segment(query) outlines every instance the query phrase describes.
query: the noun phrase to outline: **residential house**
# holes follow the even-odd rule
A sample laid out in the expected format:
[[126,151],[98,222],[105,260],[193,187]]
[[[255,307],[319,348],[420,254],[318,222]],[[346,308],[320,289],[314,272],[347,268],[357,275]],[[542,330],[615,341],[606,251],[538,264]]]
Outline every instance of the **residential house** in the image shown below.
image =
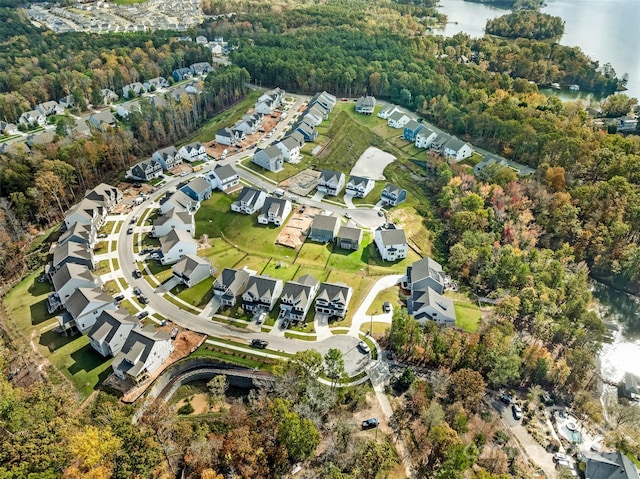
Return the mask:
[[229,268],[225,268],[214,282],[214,297],[218,298],[223,306],[230,307],[235,306],[238,297],[240,297],[245,290],[248,280],[251,275],[247,270],[243,269],[236,270]]
[[508,168],[514,171],[518,176],[523,177],[534,174],[536,170],[527,166],[523,165],[519,163],[492,155],[485,155],[482,161],[476,164],[474,168],[474,176],[476,176],[484,179],[487,175],[496,170],[502,168]]
[[30,110],[32,111],[23,112],[19,119],[19,124],[25,126],[29,127],[36,126],[44,126],[46,123],[46,116],[37,110]]
[[183,191],[179,190],[174,192],[169,192],[160,200],[158,209],[161,214],[167,214],[171,209],[177,208],[180,210],[185,210],[191,214],[195,214],[200,206],[200,202],[192,198]]
[[177,263],[172,267],[173,276],[179,279],[182,284],[189,288],[214,275],[216,270],[216,268],[212,266],[207,258],[203,258],[196,255],[186,255]]
[[116,120],[113,114],[109,111],[102,111],[100,112],[91,114],[88,119],[89,124],[98,129],[102,131],[106,131],[107,129],[116,126]]
[[153,237],[159,238],[165,236],[172,230],[181,230],[186,232],[193,236],[195,233],[195,227],[194,216],[181,207],[177,206],[165,213],[154,220],[151,235]]
[[72,127],[70,132],[71,136],[76,137],[84,136],[85,137],[91,136],[91,131],[89,126],[86,120],[82,118],[75,118],[75,125]]
[[11,123],[7,123],[6,121],[0,121],[0,134],[4,135],[9,136],[17,134],[19,130],[18,129],[16,125]]
[[84,245],[88,248],[94,248],[97,241],[97,230],[90,224],[86,224],[79,222],[77,222],[62,233],[58,240],[57,245],[60,246],[68,242],[72,242]]
[[149,95],[140,101],[148,101],[151,107],[155,109],[165,108],[168,104],[167,97],[163,95]]
[[427,128],[423,128],[415,134],[415,146],[418,148],[424,148],[422,149],[430,148],[432,144],[438,136],[435,132]]
[[620,385],[620,395],[630,400],[636,401],[640,401],[640,376],[634,374],[630,372],[625,372],[624,378]]
[[97,230],[104,224],[108,212],[106,207],[95,201],[84,197],[80,202],[76,204],[66,211],[64,221],[66,229],[69,229],[77,223],[88,225]]
[[403,283],[403,287],[411,291],[428,287],[434,290],[440,294],[444,293],[446,280],[446,276],[440,264],[431,258],[427,257],[419,260],[407,267],[406,274],[406,283]]
[[242,307],[246,313],[268,312],[272,310],[281,293],[283,288],[283,284],[282,280],[273,278],[266,276],[253,275],[248,278],[246,288],[242,296]]
[[296,281],[289,281],[285,283],[281,293],[279,318],[296,322],[304,322],[307,314],[312,305],[313,299],[319,287],[319,283],[313,276],[306,274],[301,277]]
[[357,113],[369,115],[373,114],[376,104],[376,100],[374,96],[366,96],[360,98],[357,100],[355,110]]
[[408,124],[411,119],[408,115],[400,111],[396,111],[389,116],[387,122],[388,120],[388,126],[398,129],[404,128]]
[[628,456],[618,451],[613,452],[583,452],[584,472],[585,479],[639,479],[638,470]]
[[454,160],[455,162],[459,162],[469,157],[473,154],[473,150],[469,144],[462,141],[452,136],[442,147],[443,154],[446,158]]
[[[241,137],[240,132],[235,131],[229,128],[224,128],[217,131],[215,137],[216,143],[228,146],[233,146],[241,142]],[[241,135],[244,135],[243,131]]]
[[325,119],[325,115],[324,111],[316,106],[312,106],[314,107],[308,109],[302,116],[302,120],[306,122],[310,125],[314,127],[314,128],[322,123]]
[[255,111],[262,114],[270,114],[278,108],[279,108],[283,100],[285,95],[285,91],[279,88],[274,89],[263,94],[256,102],[255,105]]
[[374,241],[381,256],[384,261],[396,261],[407,257],[408,253],[408,246],[404,231],[392,225],[388,228],[379,227],[375,230],[374,237]]
[[58,321],[66,332],[75,326],[79,332],[83,334],[87,333],[94,325],[98,317],[103,311],[114,310],[118,307],[112,296],[108,295],[99,288],[81,288],[75,290],[67,300],[64,306],[71,317],[66,315]]
[[66,304],[73,292],[79,288],[98,288],[101,284],[100,279],[92,274],[91,270],[85,265],[70,263],[65,263],[50,277],[54,292],[47,297],[47,307],[50,314]]
[[158,161],[154,159],[148,159],[140,162],[134,165],[127,173],[127,178],[143,181],[149,181],[159,177],[162,174],[163,170],[162,164]]
[[166,265],[175,263],[188,254],[196,255],[197,249],[197,245],[190,233],[179,229],[172,229],[168,234],[160,238],[162,256],[160,260],[161,264]]
[[317,116],[318,116],[326,120],[331,112],[331,108],[328,107],[321,103],[317,102],[314,103],[307,107],[307,108],[305,112],[306,113],[312,110],[316,112]]
[[278,172],[283,169],[284,165],[283,153],[276,145],[272,145],[262,150],[257,150],[252,157],[252,162],[257,165],[262,167],[267,170],[274,172]]
[[382,191],[380,201],[384,205],[396,206],[406,201],[407,191],[403,189],[388,183]]
[[375,181],[369,178],[356,176],[351,176],[346,186],[345,194],[350,195],[357,198],[364,198],[371,192],[375,185]]
[[300,148],[305,145],[305,139],[303,134],[295,130],[294,131],[288,132],[284,138],[285,139],[292,139],[297,143]]
[[101,91],[102,103],[105,105],[109,105],[119,100],[119,96],[113,91],[109,89],[102,89]]
[[127,118],[132,112],[136,112],[140,113],[142,111],[141,107],[140,100],[131,100],[120,104],[116,106],[115,110],[116,114],[121,118]]
[[254,213],[263,206],[267,197],[267,192],[249,187],[243,187],[236,201],[231,204],[231,211],[238,212],[250,215]]
[[293,130],[299,132],[303,137],[306,142],[311,142],[316,140],[318,136],[318,132],[314,128],[313,126],[304,121],[301,121],[294,125]]
[[61,108],[65,109],[69,109],[75,106],[75,99],[73,95],[67,95],[58,100],[58,102]]
[[285,138],[274,145],[281,151],[283,160],[289,163],[295,164],[299,163],[301,158],[300,149],[300,145],[297,139],[291,136]]
[[212,193],[212,185],[203,177],[199,176],[194,178],[188,183],[180,189],[183,192],[193,199],[200,202],[210,198]]
[[207,44],[208,42],[208,41],[207,37],[203,36],[197,36],[195,40],[197,42],[195,43],[203,44]]
[[121,203],[123,199],[123,194],[118,188],[104,183],[102,183],[85,193],[85,198],[93,201],[105,207],[109,213],[113,211],[115,207]]
[[282,225],[291,212],[292,208],[291,202],[287,200],[279,198],[267,197],[264,202],[261,212],[257,219],[259,224],[267,224],[271,223],[277,226]]
[[161,89],[168,88],[170,85],[168,81],[163,77],[156,77],[151,79],[150,79],[143,83],[143,86],[146,91],[155,91]]
[[122,94],[124,98],[134,98],[139,97],[142,93],[146,93],[147,90],[144,85],[140,82],[134,82],[124,86],[122,89]]
[[159,150],[153,153],[152,158],[157,161],[161,164],[164,170],[171,170],[182,163],[182,158],[175,147],[172,145]]
[[317,103],[322,105],[330,111],[332,111],[337,101],[336,97],[324,91],[320,93],[316,93],[312,99],[309,103],[310,107],[311,106]]
[[103,311],[97,318],[95,323],[88,334],[91,346],[104,357],[111,356],[115,356],[120,352],[126,341],[131,331],[139,327],[138,319],[131,315],[123,308]]
[[340,172],[329,170],[322,170],[318,182],[317,189],[318,191],[329,195],[336,196],[341,192],[345,185],[345,175]]
[[213,189],[217,189],[226,192],[239,184],[239,176],[235,169],[230,165],[224,165],[218,164],[212,171],[208,173],[206,177]]
[[362,229],[355,227],[345,226],[341,226],[338,231],[336,238],[336,245],[342,249],[351,250],[358,250],[361,245],[363,237],[363,233]]
[[264,118],[262,114],[258,113],[255,113],[250,115],[244,115],[242,119],[237,122],[233,125],[232,130],[236,132],[236,135],[240,135],[240,131],[241,132],[246,135],[256,134],[264,124]]
[[193,75],[205,75],[213,70],[213,69],[210,63],[206,62],[198,62],[191,65],[190,69]]
[[176,82],[184,80],[190,78],[192,78],[193,74],[192,70],[189,68],[180,68],[173,71],[172,74],[173,77]]
[[198,161],[206,161],[208,158],[205,147],[199,142],[195,142],[183,146],[177,151],[185,161],[193,162]]
[[455,326],[456,316],[453,301],[449,298],[443,296],[439,293],[431,288],[427,286],[412,291],[411,296],[407,302],[409,313],[416,320],[423,324],[427,321],[433,321],[437,324],[445,326]]
[[313,241],[324,243],[327,243],[335,239],[340,223],[339,218],[335,216],[331,216],[319,214],[314,217],[311,224],[309,238]]
[[352,288],[343,283],[332,283],[324,282],[320,284],[315,301],[315,310],[316,314],[322,314],[331,317],[339,317],[344,318],[346,314],[349,302],[353,292]]
[[419,132],[425,128],[422,124],[417,121],[412,119],[405,125],[403,131],[403,135],[404,139],[409,140],[407,141],[415,142],[417,136]]
[[60,114],[64,113],[64,108],[57,102],[53,100],[41,103],[36,106],[36,110],[42,114],[48,116]]
[[135,329],[130,332],[121,350],[115,357],[112,364],[113,372],[121,379],[127,379],[136,384],[143,382],[156,372],[169,357],[173,351],[173,346],[169,333],[149,326],[142,329]]
[[399,107],[395,105],[389,105],[384,107],[378,112],[377,116],[380,118],[387,120],[394,113],[399,111]]
[[632,132],[636,131],[638,123],[638,118],[634,115],[625,115],[627,116],[622,116],[615,119],[616,131],[621,132]]
[[54,142],[56,134],[55,130],[46,130],[44,131],[40,131],[36,133],[30,134],[26,138],[25,142],[29,147],[33,147],[35,145],[46,145]]
[[92,250],[86,247],[86,245],[70,242],[68,242],[63,245],[59,245],[54,248],[53,254],[53,258],[46,272],[50,278],[61,268],[66,264],[70,263],[85,266],[93,271],[95,267]]

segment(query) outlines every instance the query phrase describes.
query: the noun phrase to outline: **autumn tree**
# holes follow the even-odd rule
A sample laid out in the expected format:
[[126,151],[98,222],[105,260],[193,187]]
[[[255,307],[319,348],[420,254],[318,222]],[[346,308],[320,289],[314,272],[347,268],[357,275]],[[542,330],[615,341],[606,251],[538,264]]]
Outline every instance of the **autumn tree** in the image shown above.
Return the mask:
[[75,479],[85,478],[96,479],[105,479],[111,477],[113,468],[113,460],[122,445],[121,439],[115,436],[109,426],[99,429],[94,426],[86,426],[83,430],[70,437],[69,444],[70,450],[76,459],[72,465],[65,471],[64,478]]

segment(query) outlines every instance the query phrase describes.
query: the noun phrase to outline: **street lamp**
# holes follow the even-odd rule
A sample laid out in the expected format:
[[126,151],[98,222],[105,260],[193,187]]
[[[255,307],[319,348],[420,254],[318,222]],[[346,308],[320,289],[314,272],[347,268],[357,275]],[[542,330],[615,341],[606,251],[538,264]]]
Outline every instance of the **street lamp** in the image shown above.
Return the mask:
[[372,326],[373,314],[371,314],[370,317],[370,325],[369,336],[372,336]]

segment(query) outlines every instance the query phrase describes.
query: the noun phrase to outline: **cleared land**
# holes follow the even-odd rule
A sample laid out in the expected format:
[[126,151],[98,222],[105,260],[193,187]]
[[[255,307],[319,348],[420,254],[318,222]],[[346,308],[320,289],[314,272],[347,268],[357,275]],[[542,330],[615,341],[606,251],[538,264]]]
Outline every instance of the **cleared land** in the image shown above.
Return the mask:
[[383,173],[386,167],[395,161],[396,157],[375,147],[368,147],[360,156],[356,164],[351,171],[351,175],[366,177],[376,180],[384,180],[385,178]]

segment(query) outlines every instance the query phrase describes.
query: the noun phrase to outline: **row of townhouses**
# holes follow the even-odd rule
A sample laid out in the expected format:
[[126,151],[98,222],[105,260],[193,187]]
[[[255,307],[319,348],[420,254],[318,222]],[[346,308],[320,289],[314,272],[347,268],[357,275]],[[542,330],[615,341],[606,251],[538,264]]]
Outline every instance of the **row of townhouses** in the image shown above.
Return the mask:
[[151,158],[137,163],[127,171],[126,177],[134,180],[143,181],[149,181],[159,177],[165,171],[170,171],[183,163],[183,161],[193,162],[198,161],[206,161],[208,158],[205,148],[200,142],[195,142],[184,146],[179,149],[172,145],[154,152]]

